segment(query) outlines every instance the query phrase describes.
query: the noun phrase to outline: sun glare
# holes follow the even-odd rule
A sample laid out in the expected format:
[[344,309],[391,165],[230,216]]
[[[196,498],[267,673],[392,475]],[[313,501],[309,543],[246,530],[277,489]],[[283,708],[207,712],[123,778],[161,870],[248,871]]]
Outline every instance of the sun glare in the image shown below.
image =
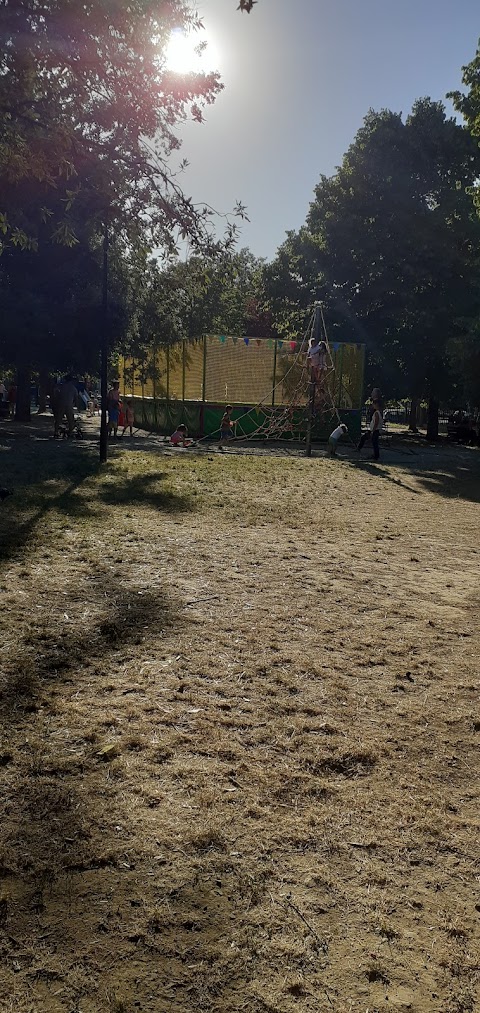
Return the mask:
[[[202,72],[207,73],[218,69],[218,60],[216,51],[211,39],[204,33],[193,32],[188,35],[178,28],[172,32],[166,50],[166,65],[169,70],[179,74],[198,73]],[[201,52],[198,52],[198,46],[206,43]]]

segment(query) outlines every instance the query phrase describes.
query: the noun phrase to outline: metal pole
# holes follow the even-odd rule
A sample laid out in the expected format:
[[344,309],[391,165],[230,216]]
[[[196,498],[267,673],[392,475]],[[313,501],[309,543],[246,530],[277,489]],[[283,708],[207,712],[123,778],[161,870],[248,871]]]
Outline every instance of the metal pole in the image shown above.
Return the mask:
[[153,393],[153,410],[154,422],[156,429],[158,425],[157,416],[157,362],[158,358],[157,343],[157,335],[155,330],[153,346],[153,376],[152,381]]
[[186,369],[186,343],[184,338],[182,344],[182,422],[186,421],[185,420],[185,391]]
[[207,338],[204,334],[203,341],[203,361],[202,384],[202,401],[205,402],[206,400],[206,391],[207,369]]
[[[314,367],[313,366],[310,373],[309,390],[309,401],[307,422],[306,445],[305,456],[311,457],[312,453],[312,431],[315,401],[316,383]],[[321,308],[318,302],[314,309],[314,314],[313,333],[314,343],[317,345],[320,337],[321,321]]]
[[101,357],[101,413],[100,436],[100,462],[104,464],[107,460],[108,452],[107,406],[108,368],[109,347],[108,324],[108,247],[109,243],[107,225],[104,226],[103,248],[102,296],[102,334]]
[[275,405],[275,398],[276,378],[277,356],[277,341],[275,338],[274,343],[274,348],[273,369],[273,373],[272,396],[272,407],[276,406]]
[[203,437],[205,428],[205,410],[206,394],[207,372],[207,336],[203,335],[203,361],[202,384],[202,401],[200,409],[200,436]]

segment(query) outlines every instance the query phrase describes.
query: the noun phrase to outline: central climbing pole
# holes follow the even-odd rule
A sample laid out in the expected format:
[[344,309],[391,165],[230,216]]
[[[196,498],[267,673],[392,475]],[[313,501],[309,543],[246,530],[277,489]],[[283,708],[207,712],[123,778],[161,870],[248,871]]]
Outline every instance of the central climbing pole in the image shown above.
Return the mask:
[[[312,430],[315,404],[316,386],[316,377],[313,365],[310,370],[309,391],[309,397],[306,438],[306,443],[305,456],[311,457],[312,451]],[[314,307],[314,315],[312,332],[314,346],[319,343],[322,325],[321,304],[317,302]]]

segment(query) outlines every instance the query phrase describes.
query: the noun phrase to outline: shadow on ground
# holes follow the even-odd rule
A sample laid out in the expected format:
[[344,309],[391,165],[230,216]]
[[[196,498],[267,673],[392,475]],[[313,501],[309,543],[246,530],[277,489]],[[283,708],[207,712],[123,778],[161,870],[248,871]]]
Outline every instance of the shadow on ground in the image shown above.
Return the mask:
[[[402,487],[415,494],[427,491],[448,499],[462,499],[476,502],[480,502],[480,451],[476,448],[464,448],[447,446],[417,445],[414,453],[401,454],[401,447],[397,458],[392,455],[397,448],[385,448],[378,462],[356,456],[343,460],[348,466],[365,471],[373,477]],[[400,470],[403,477],[397,476]],[[409,476],[413,483],[408,483]]]
[[192,510],[193,505],[190,497],[176,493],[168,489],[158,489],[158,483],[169,477],[165,474],[160,472],[152,472],[150,473],[143,473],[120,480],[110,481],[106,480],[98,486],[97,495],[103,502],[113,505],[146,505],[155,509],[172,513],[178,513]]
[[[88,585],[94,619],[59,625],[53,610],[41,627],[33,623],[0,682],[0,710],[6,747],[0,753],[2,772],[2,843],[0,851],[0,874],[4,899],[0,908],[0,933],[4,964],[1,988],[24,987],[39,1003],[38,1009],[48,1008],[49,989],[62,988],[62,996],[70,995],[68,1009],[76,1009],[77,988],[85,995],[85,967],[89,972],[88,990],[93,993],[109,979],[106,959],[99,984],[92,978],[96,965],[91,959],[91,941],[108,949],[109,933],[116,918],[121,917],[123,937],[138,934],[139,919],[145,909],[141,929],[146,934],[155,903],[138,912],[129,899],[137,896],[138,873],[131,864],[129,833],[117,824],[126,823],[122,784],[124,767],[135,760],[135,740],[127,724],[116,726],[110,691],[117,697],[131,692],[132,680],[126,677],[126,659],[142,641],[167,635],[177,614],[164,589],[113,588],[108,574],[100,574]],[[89,726],[84,714],[91,694],[98,694],[105,703]],[[72,616],[79,588],[74,577],[66,589],[66,607]],[[173,973],[168,956],[163,956],[168,981]],[[162,871],[155,886],[162,891]],[[76,707],[84,708],[77,720]],[[109,902],[115,889],[115,905]],[[103,718],[98,735],[98,716]]]
[[[110,756],[99,753],[98,742],[79,741],[74,727],[65,727],[65,739],[45,736],[50,714],[55,715],[60,700],[81,693],[85,681],[92,692],[99,676],[108,676],[108,685],[98,681],[98,690],[117,689],[125,667],[125,658],[151,636],[157,641],[169,633],[178,612],[163,589],[152,589],[112,587],[109,574],[100,574],[90,581],[87,590],[93,619],[86,623],[83,614],[75,621],[75,604],[78,600],[78,587],[75,580],[61,592],[68,614],[61,624],[58,620],[58,609],[54,608],[40,626],[32,615],[32,623],[0,676],[0,717],[3,746],[0,752],[3,779],[14,777],[15,793],[9,821],[10,831],[3,835],[3,849],[0,855],[0,876],[27,874],[32,884],[30,906],[42,903],[41,896],[47,884],[61,871],[73,867],[93,868],[106,859],[111,843],[94,841],[88,796],[83,791],[77,797],[76,778],[93,777],[94,782],[103,781]],[[106,695],[104,711],[108,714],[108,699]],[[130,688],[127,680],[123,692],[128,693]],[[98,810],[93,817],[98,823]],[[69,626],[68,615],[74,618]]]
[[[100,465],[96,454],[91,448],[61,442],[44,453],[38,448],[22,446],[22,452],[16,454],[13,446],[0,448],[0,483],[13,489],[13,495],[1,504],[0,560],[11,559],[34,538],[36,530],[48,513],[58,513],[68,519],[81,519],[95,516],[106,505],[147,506],[160,512],[179,513],[193,510],[193,503],[190,497],[160,485],[167,477],[162,471],[117,478]],[[4,455],[12,454],[7,470]],[[84,484],[91,479],[97,479],[87,490]],[[57,487],[60,482],[69,484],[59,492]]]

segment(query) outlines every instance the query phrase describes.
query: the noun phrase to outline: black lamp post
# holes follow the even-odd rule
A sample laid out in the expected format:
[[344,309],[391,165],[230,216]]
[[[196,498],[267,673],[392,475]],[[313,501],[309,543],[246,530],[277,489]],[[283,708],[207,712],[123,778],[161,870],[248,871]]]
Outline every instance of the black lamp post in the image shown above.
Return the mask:
[[109,239],[107,225],[104,225],[103,250],[102,293],[102,313],[101,317],[102,329],[101,360],[101,413],[100,436],[100,463],[106,463],[108,455],[107,406],[108,368],[109,345],[108,322],[108,253]]

